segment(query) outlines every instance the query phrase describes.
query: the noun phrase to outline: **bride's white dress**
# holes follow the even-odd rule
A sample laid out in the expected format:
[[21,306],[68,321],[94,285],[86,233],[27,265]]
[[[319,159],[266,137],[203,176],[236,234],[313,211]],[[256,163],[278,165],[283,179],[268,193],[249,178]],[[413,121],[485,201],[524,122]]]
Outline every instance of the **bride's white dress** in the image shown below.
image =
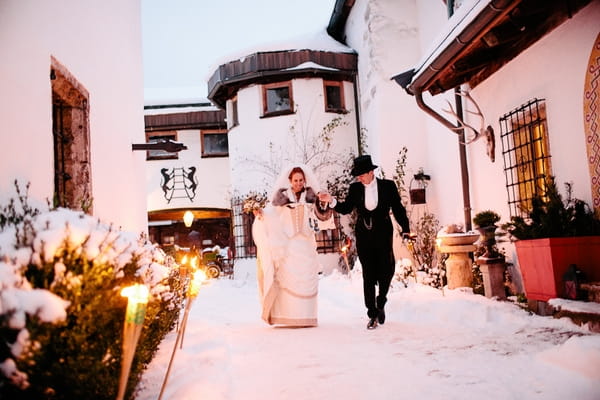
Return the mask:
[[294,326],[317,326],[317,304],[318,284],[320,267],[318,263],[314,227],[317,223],[314,214],[314,204],[306,202],[306,192],[303,192],[298,201],[290,195],[290,202],[282,206],[269,206],[264,209],[262,218],[256,218],[253,225],[253,235],[257,248],[257,274],[259,293],[262,306],[262,317],[267,323]]

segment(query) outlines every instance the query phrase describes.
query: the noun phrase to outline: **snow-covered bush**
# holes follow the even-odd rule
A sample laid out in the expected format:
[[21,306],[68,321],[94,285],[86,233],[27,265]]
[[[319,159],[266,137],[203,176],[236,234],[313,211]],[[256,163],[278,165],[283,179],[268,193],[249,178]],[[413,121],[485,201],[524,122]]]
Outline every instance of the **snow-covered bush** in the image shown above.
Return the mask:
[[446,274],[444,262],[447,256],[440,254],[436,245],[436,238],[439,227],[439,222],[432,213],[426,212],[413,224],[411,232],[416,234],[415,239],[407,243],[407,247],[414,261],[413,269],[413,273],[416,278],[417,282],[437,288],[442,288],[446,283]]
[[33,209],[21,198],[21,205],[13,203],[0,209],[0,398],[57,399],[115,399],[121,366],[123,323],[127,300],[119,295],[120,289],[134,283],[147,284],[151,297],[130,375],[129,388],[135,387],[145,366],[150,362],[161,340],[173,327],[180,311],[185,291],[179,281],[176,268],[156,245],[151,244],[142,236],[122,231],[81,212],[63,209],[42,212]]

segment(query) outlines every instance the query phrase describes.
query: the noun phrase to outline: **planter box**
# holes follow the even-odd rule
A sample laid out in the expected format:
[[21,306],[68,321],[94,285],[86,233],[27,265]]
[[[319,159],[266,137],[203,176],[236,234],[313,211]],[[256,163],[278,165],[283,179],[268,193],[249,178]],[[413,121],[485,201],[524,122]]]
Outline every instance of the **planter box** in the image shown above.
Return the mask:
[[600,281],[600,236],[585,236],[583,237],[549,238],[525,240],[517,240],[515,244],[519,265],[523,278],[526,295],[529,300],[547,301],[552,298],[565,298],[563,276],[570,264],[575,264],[585,275],[587,281]]

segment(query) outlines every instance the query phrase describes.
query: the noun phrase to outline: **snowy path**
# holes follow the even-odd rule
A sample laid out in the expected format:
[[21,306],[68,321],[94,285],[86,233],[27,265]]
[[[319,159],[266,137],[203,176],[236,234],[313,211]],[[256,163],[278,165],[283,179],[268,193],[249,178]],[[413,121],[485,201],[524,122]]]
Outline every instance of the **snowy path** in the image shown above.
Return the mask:
[[[182,349],[178,349],[163,399],[259,400],[272,399],[455,399],[476,398],[495,399],[600,400],[600,335],[592,335],[567,321],[530,315],[511,304],[490,301],[481,296],[452,292],[442,293],[427,287],[412,286],[407,289],[398,284],[393,288],[388,305],[386,323],[373,331],[367,331],[359,275],[351,281],[341,276],[324,277],[320,282],[318,327],[305,329],[273,328],[260,321],[255,282],[251,274],[246,279],[214,281],[202,290],[192,307]],[[143,379],[143,388],[136,400],[158,399],[176,335],[174,331],[168,336]],[[578,361],[571,367],[561,366],[556,360],[568,365],[567,357]]]

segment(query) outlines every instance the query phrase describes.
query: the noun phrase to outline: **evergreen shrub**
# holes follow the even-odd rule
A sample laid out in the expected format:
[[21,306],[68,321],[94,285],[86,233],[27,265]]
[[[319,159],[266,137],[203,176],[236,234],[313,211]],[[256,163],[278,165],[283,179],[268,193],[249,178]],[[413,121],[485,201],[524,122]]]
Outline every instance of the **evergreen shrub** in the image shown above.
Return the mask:
[[185,295],[185,288],[180,280],[176,266],[157,246],[149,243],[145,237],[123,232],[81,212],[59,209],[42,212],[27,205],[27,196],[19,194],[19,202],[12,201],[0,209],[0,318],[0,399],[115,399],[118,391],[121,366],[123,328],[127,299],[120,295],[121,289],[134,283],[147,284],[151,293],[142,330],[130,372],[126,398],[131,398],[144,370],[155,354],[161,341],[175,326]]

